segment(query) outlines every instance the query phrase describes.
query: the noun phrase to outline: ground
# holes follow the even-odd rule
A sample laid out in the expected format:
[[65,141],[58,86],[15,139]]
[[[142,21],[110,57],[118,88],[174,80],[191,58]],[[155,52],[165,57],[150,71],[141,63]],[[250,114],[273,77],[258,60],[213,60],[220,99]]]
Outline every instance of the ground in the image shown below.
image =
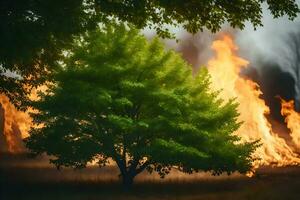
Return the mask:
[[50,166],[45,158],[34,159],[29,159],[23,155],[0,155],[0,200],[6,200],[15,199],[20,200],[24,199],[33,200],[61,200],[80,200],[84,199],[95,200],[103,199],[114,200],[124,199],[127,200],[136,200],[140,199],[147,200],[165,200],[169,199],[188,200],[209,200],[220,199],[224,200],[259,199],[291,199],[300,200],[300,167],[295,167],[273,168],[267,167],[259,169],[256,175],[251,178],[237,174],[229,175],[231,176],[224,175],[217,177],[211,176],[206,173],[201,173],[193,175],[184,175],[176,172],[172,173],[169,177],[163,180],[154,175],[141,174],[137,179],[131,191],[127,192],[122,189],[119,181],[117,168],[112,166],[100,169],[97,167],[92,167],[82,170],[63,169],[59,171],[55,168]]

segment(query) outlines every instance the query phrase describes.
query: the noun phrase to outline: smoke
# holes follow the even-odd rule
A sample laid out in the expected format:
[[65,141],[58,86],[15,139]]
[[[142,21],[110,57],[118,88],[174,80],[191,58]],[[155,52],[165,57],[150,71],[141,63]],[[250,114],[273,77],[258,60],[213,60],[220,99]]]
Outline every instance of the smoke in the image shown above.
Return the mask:
[[[277,121],[284,122],[280,112],[280,100],[275,96],[280,96],[287,100],[295,100],[296,108],[300,112],[300,15],[294,21],[290,21],[287,17],[283,17],[274,19],[267,8],[264,7],[263,12],[262,27],[258,27],[255,31],[251,24],[246,24],[245,30],[234,30],[225,25],[222,28],[221,33],[227,32],[234,36],[236,42],[239,47],[239,55],[250,62],[249,67],[243,71],[244,75],[250,78],[259,84],[263,93],[263,97],[271,111],[271,117]],[[219,37],[220,33],[213,34],[207,31],[193,35],[183,32],[179,36],[180,41],[176,47],[177,50],[182,53],[183,57],[196,69],[203,65],[206,65],[208,60],[212,57],[212,52],[210,48],[212,41]],[[298,0],[299,5],[300,0]]]
[[236,33],[236,41],[240,48],[240,54],[252,63],[250,66],[256,73],[256,77],[253,77],[260,85],[264,94],[264,97],[267,103],[271,108],[273,117],[277,119],[279,118],[280,108],[279,100],[274,98],[274,96],[279,95],[284,98],[289,100],[293,99],[296,103],[296,109],[300,112],[300,25],[300,15],[292,22],[285,17],[274,19],[267,9],[264,9],[263,26],[254,31],[252,25],[246,25],[245,29]]
[[171,43],[172,47],[169,42],[165,42],[170,48],[170,46],[177,51],[182,54],[183,58],[193,67],[194,71],[197,71],[200,67],[205,66],[207,65],[208,61],[212,58],[214,54],[211,48],[212,43],[223,35],[226,34],[235,35],[236,30],[226,26],[225,25],[221,32],[215,33],[211,33],[210,31],[206,30],[205,30],[194,35],[191,34],[186,32],[187,31],[182,31],[182,32],[179,38],[179,42],[175,45]]
[[204,31],[204,32],[193,35],[185,33],[181,39],[177,48],[177,51],[181,52],[186,61],[190,64],[196,69],[201,66],[206,64],[208,61],[212,56],[212,52],[210,49],[211,44],[214,39],[215,39],[215,35],[212,34],[208,31]]

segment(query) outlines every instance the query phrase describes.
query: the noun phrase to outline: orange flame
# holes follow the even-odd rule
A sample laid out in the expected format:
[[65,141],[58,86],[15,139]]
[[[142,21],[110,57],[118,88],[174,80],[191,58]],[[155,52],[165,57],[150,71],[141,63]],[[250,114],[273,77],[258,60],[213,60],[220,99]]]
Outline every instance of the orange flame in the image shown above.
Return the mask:
[[[16,109],[14,105],[10,103],[8,97],[3,94],[0,94],[0,139],[5,141],[0,141],[2,145],[1,150],[6,151],[13,153],[25,152],[25,147],[23,143],[22,139],[29,136],[29,131],[34,125],[30,116],[30,113],[37,111],[29,107],[26,112],[21,111]],[[29,96],[30,100],[38,100],[38,92],[46,92],[48,86],[44,85],[32,90]],[[38,125],[41,126],[43,125]]]
[[294,102],[293,100],[289,101],[284,101],[286,100],[281,99],[281,115],[285,117],[285,121],[290,131],[290,133],[293,143],[297,146],[295,147],[300,148],[300,114],[294,110]]
[[0,104],[2,108],[1,111],[2,112],[0,121],[1,120],[4,126],[1,134],[4,134],[4,138],[8,149],[4,149],[2,150],[15,153],[17,152],[21,152],[25,150],[25,148],[22,142],[22,138],[28,137],[28,133],[30,128],[32,124],[32,120],[27,112],[23,112],[16,109],[9,101],[8,97],[2,94],[0,94]]
[[262,145],[256,150],[255,157],[261,158],[253,164],[255,168],[262,165],[274,165],[278,166],[291,165],[300,163],[300,159],[298,158],[297,154],[293,152],[292,148],[288,146],[285,140],[273,132],[269,123],[265,115],[269,114],[269,109],[265,103],[260,97],[262,93],[257,84],[251,80],[246,79],[240,76],[241,70],[247,66],[249,62],[248,61],[237,56],[235,52],[239,49],[234,43],[230,36],[225,35],[222,40],[217,40],[211,45],[216,54],[208,63],[208,69],[212,78],[212,88],[215,90],[221,90],[220,94],[223,99],[227,100],[231,98],[235,98],[239,104],[238,110],[240,114],[239,120],[244,122],[240,128],[236,133],[238,135],[245,141],[251,141],[260,140]]

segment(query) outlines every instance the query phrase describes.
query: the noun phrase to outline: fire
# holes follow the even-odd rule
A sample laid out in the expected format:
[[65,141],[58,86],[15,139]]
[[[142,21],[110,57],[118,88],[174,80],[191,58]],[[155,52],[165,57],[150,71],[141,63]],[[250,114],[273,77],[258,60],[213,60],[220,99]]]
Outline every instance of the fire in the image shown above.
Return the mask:
[[254,164],[254,168],[263,165],[273,165],[280,166],[291,165],[300,163],[300,159],[298,158],[297,154],[293,152],[292,148],[288,146],[285,140],[272,131],[271,125],[265,116],[270,112],[264,100],[259,97],[262,93],[258,85],[254,82],[241,76],[240,73],[243,68],[247,67],[248,61],[237,56],[235,52],[239,49],[234,43],[230,36],[225,35],[222,40],[217,40],[213,42],[212,47],[216,55],[208,63],[208,69],[212,78],[212,88],[215,90],[221,90],[220,94],[223,99],[227,100],[231,98],[236,98],[236,100],[239,104],[238,110],[240,114],[239,121],[244,122],[240,128],[236,133],[238,135],[245,141],[251,141],[260,140],[262,145],[256,150],[255,157],[260,158]]
[[29,130],[32,124],[32,120],[28,113],[29,112],[23,112],[16,109],[9,101],[8,97],[2,94],[0,94],[0,110],[1,114],[0,118],[2,126],[0,134],[4,134],[5,137],[3,139],[6,141],[2,142],[7,144],[7,149],[2,150],[16,153],[14,152],[20,152],[24,151],[25,148],[21,139],[27,137],[28,135]]
[[285,121],[290,131],[290,133],[293,143],[297,146],[295,147],[300,148],[300,114],[294,110],[294,101],[286,101],[282,99],[281,100],[281,115],[285,117]]
[[[17,109],[14,105],[10,103],[8,97],[3,94],[0,94],[0,148],[1,151],[7,151],[12,153],[25,152],[25,147],[23,143],[22,139],[28,137],[31,127],[35,126],[32,121],[32,119],[29,114],[37,111],[29,107],[26,112],[21,111]],[[38,100],[38,92],[46,92],[48,86],[44,85],[39,87],[32,90],[29,96],[30,100]]]

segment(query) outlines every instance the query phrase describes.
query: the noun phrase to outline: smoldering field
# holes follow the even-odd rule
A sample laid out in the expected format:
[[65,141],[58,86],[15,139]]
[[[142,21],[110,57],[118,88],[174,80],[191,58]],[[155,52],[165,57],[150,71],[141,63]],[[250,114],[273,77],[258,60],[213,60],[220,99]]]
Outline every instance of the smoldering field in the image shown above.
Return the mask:
[[186,200],[199,199],[300,199],[300,194],[299,190],[300,182],[300,167],[294,167],[275,168],[267,167],[258,169],[255,175],[250,178],[239,174],[215,176],[212,176],[206,173],[201,173],[189,175],[179,173],[174,171],[166,179],[161,179],[156,175],[141,174],[137,177],[131,192],[124,192],[118,178],[118,168],[111,166],[102,168],[94,167],[90,167],[81,170],[65,169],[58,170],[48,163],[48,159],[42,158],[31,159],[26,155],[11,155],[7,154],[1,156],[0,178],[1,182],[0,191],[0,199],[4,200],[17,199],[28,199],[32,200],[37,199],[110,199],[129,199],[127,200],[144,199],[151,200],[158,199],[162,200],[169,199],[188,199]]

